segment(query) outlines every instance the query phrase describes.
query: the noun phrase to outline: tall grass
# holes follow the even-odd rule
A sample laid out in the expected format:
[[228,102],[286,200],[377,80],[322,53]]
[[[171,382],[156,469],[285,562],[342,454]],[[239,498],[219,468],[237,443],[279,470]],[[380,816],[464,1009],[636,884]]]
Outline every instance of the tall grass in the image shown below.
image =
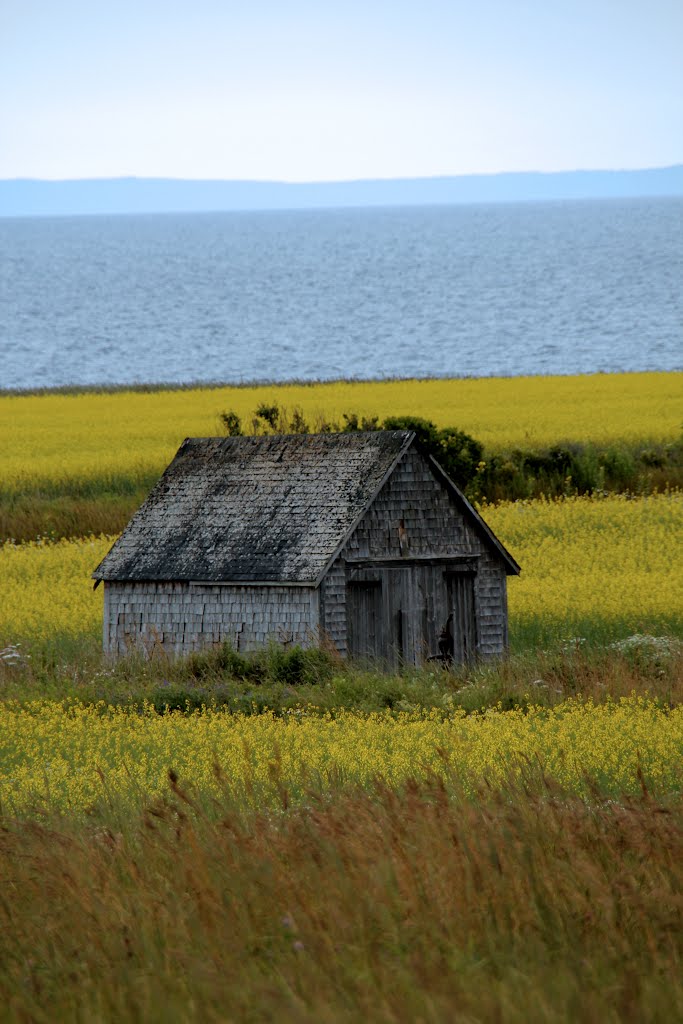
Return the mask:
[[223,793],[207,808],[172,774],[166,795],[128,819],[93,820],[89,826],[58,818],[30,824],[4,819],[0,840],[0,995],[6,1020],[332,1022],[454,1022],[674,1021],[683,1018],[683,807],[679,800],[649,795],[606,802],[595,789],[589,802],[577,800],[538,774],[495,793],[483,787],[474,799],[464,797],[455,779],[412,781],[395,790],[378,780],[371,789],[338,791],[333,800],[312,791],[302,805],[291,809],[283,781],[278,812],[246,812],[231,795],[229,778],[223,780]]

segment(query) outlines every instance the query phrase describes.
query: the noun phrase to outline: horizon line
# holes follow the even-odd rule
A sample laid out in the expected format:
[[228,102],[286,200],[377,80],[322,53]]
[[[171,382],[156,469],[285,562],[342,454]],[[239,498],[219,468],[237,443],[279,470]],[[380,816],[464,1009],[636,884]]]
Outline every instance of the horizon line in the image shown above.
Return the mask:
[[683,167],[683,161],[665,165],[630,167],[585,167],[557,170],[512,170],[439,173],[420,175],[368,176],[348,178],[311,179],[203,177],[192,177],[161,174],[127,174],[91,175],[80,177],[44,177],[29,175],[17,175],[9,177],[0,177],[0,183],[17,182],[63,183],[82,182],[108,182],[117,181],[140,182],[151,181],[205,183],[253,184],[294,186],[337,185],[350,185],[364,183],[379,183],[417,181],[442,181],[448,179],[486,178],[535,175],[546,177],[571,174],[636,174],[646,172],[668,171]]

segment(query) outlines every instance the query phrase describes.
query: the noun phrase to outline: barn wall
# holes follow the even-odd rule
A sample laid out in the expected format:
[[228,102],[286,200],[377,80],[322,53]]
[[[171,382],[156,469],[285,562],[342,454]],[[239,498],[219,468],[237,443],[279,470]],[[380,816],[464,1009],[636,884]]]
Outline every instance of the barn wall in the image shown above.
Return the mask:
[[[477,572],[475,580],[475,596],[479,653],[483,655],[501,654],[507,646],[507,608],[505,567],[498,553],[485,542],[434,475],[417,450],[411,449],[405,455],[352,535],[321,586],[321,621],[324,631],[342,655],[347,653],[347,626],[345,604],[345,590],[347,575],[346,560],[362,558],[412,558],[457,555],[477,556]],[[435,599],[428,598],[429,607],[435,606]],[[433,628],[443,625],[435,621]]]
[[342,559],[337,559],[333,564],[320,585],[320,619],[322,635],[344,658],[347,654],[346,601],[346,572],[345,565]]
[[250,651],[271,642],[289,645],[311,646],[318,643],[319,623],[319,594],[313,587],[192,585],[186,582],[164,583],[145,582],[121,583],[105,583],[104,648],[107,654],[122,654],[132,647],[140,647],[149,652],[158,646],[168,653],[179,655],[228,641],[239,651]]

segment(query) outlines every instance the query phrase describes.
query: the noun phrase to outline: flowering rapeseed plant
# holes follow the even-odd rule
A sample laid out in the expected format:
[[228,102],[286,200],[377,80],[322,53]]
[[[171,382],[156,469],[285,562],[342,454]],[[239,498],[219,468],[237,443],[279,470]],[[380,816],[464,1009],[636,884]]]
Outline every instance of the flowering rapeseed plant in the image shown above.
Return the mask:
[[512,777],[540,771],[569,792],[582,793],[594,783],[607,792],[637,792],[643,782],[660,792],[679,791],[683,783],[679,767],[683,750],[683,707],[667,710],[644,698],[635,696],[600,705],[569,700],[549,710],[533,706],[524,712],[492,710],[467,717],[462,711],[445,718],[440,712],[363,715],[341,711],[333,717],[301,713],[288,717],[234,715],[209,708],[189,715],[178,712],[157,715],[150,706],[141,710],[39,701],[24,706],[0,703],[0,729],[5,738],[0,757],[0,803],[16,813],[47,803],[55,809],[83,812],[104,799],[124,804],[166,791],[169,769],[187,786],[217,797],[226,786],[248,804],[275,800],[283,785],[295,796],[307,789],[325,789],[348,783],[367,784],[379,777],[394,787],[409,778],[437,772],[473,792],[484,782],[496,788]]
[[531,501],[501,504],[484,509],[485,518],[522,566],[521,577],[509,580],[511,639],[529,646],[555,638],[577,635],[608,640],[642,632],[679,633],[683,630],[683,590],[680,567],[683,562],[683,495],[676,492],[635,499],[620,494],[606,498],[574,497],[556,501]]

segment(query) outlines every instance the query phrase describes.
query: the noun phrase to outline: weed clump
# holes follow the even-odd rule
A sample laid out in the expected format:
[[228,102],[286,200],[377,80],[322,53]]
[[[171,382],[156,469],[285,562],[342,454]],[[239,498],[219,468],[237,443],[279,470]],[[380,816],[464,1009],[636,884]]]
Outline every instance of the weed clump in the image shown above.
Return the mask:
[[298,645],[288,648],[273,645],[250,654],[244,654],[235,650],[230,643],[224,643],[220,647],[190,654],[186,662],[189,675],[197,680],[229,678],[260,684],[280,684],[292,686],[307,685],[317,685],[325,682],[331,677],[336,666],[336,659],[328,652],[316,647],[305,649]]

